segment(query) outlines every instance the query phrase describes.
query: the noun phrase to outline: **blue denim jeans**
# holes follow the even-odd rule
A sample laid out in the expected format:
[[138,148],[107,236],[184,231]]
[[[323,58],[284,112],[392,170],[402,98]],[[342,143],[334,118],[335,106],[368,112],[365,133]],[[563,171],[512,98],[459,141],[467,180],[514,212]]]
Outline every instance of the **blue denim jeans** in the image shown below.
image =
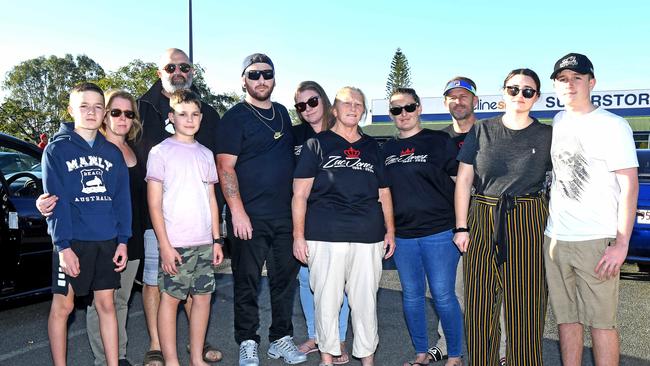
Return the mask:
[[[301,266],[298,277],[299,278],[300,292],[299,290],[301,304],[305,318],[307,329],[309,339],[316,339],[316,334],[314,322],[314,296],[310,287],[309,276],[309,268],[306,266]],[[347,332],[348,320],[350,310],[348,305],[347,294],[343,300],[341,311],[339,317],[339,335],[341,342],[345,341]]]
[[396,248],[394,256],[403,291],[403,311],[412,342],[416,353],[425,353],[428,348],[427,322],[426,318],[425,275],[431,292],[435,309],[440,319],[447,342],[449,357],[459,357],[462,353],[463,325],[463,317],[459,303],[455,293],[455,285],[456,271],[460,256],[460,252],[452,241],[453,237],[451,230],[424,237],[410,239],[396,238]]

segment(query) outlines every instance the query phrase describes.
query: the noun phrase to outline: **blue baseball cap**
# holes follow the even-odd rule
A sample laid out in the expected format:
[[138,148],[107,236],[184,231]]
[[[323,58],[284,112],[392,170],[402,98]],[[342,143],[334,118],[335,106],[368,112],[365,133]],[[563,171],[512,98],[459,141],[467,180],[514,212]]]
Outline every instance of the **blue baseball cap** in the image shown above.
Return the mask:
[[446,96],[447,92],[452,89],[457,88],[462,88],[468,91],[474,95],[476,95],[476,91],[475,87],[468,82],[462,79],[452,79],[452,80],[448,82],[444,90],[443,95],[444,96]]

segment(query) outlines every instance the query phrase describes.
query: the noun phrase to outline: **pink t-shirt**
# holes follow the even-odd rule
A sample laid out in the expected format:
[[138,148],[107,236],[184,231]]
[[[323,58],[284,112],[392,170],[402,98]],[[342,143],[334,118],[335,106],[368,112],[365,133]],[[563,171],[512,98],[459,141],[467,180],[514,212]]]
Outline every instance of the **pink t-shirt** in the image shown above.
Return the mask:
[[152,148],[149,154],[147,165],[147,174],[145,180],[157,181],[163,183],[163,200],[162,204],[166,233],[170,242],[173,247],[186,247],[211,244],[213,240],[208,190],[218,181],[214,156],[209,149],[197,142],[191,143],[180,142],[170,137]]

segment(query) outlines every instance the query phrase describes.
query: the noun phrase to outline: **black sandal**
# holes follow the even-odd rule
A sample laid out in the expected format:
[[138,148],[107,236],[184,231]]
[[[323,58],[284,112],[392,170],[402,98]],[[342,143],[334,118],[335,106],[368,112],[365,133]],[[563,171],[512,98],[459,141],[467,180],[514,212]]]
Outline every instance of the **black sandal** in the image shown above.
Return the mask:
[[164,366],[165,364],[163,354],[160,350],[150,350],[145,353],[145,356],[143,360],[143,366]]

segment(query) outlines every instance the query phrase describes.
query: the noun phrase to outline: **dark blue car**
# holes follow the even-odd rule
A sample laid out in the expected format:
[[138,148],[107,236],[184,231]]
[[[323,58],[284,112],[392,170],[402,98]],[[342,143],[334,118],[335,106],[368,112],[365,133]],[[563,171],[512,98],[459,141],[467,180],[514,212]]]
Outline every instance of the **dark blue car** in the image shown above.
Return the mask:
[[631,238],[628,252],[627,261],[631,263],[638,263],[640,270],[650,272],[650,149],[638,149],[637,154],[639,165],[639,195],[638,200],[637,215]]

